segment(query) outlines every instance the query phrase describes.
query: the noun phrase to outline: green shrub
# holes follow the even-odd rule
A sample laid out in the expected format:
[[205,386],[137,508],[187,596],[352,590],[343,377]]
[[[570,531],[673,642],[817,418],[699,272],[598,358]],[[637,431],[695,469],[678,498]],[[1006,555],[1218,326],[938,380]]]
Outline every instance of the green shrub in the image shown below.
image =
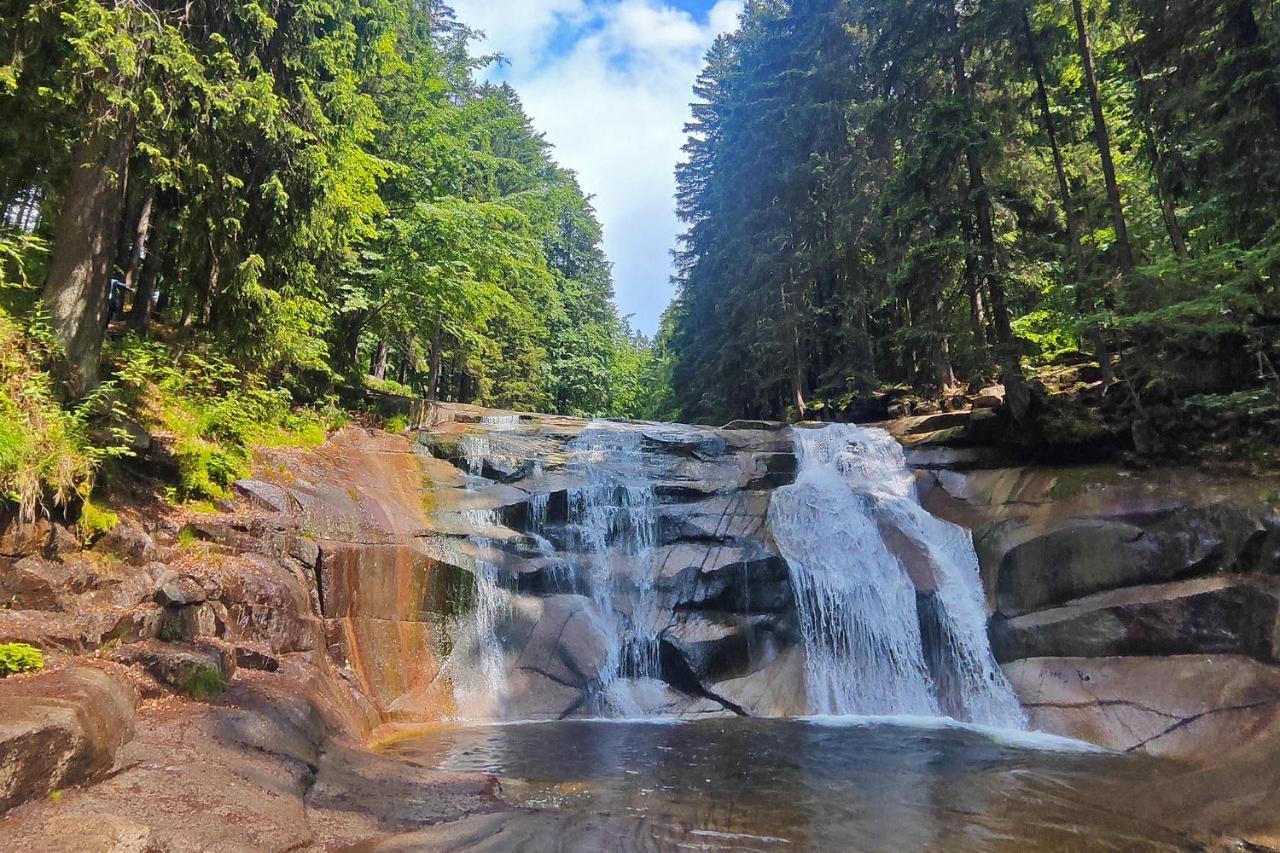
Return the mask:
[[44,659],[41,651],[33,646],[21,643],[0,644],[0,677],[5,677],[11,674],[39,670],[44,667]]
[[205,700],[215,698],[225,691],[227,687],[227,682],[220,670],[216,667],[211,665],[203,665],[197,667],[190,672],[182,682],[179,688],[180,692],[192,699]]
[[402,433],[408,429],[408,419],[403,415],[396,415],[387,419],[384,423],[383,429],[388,432],[396,434]]

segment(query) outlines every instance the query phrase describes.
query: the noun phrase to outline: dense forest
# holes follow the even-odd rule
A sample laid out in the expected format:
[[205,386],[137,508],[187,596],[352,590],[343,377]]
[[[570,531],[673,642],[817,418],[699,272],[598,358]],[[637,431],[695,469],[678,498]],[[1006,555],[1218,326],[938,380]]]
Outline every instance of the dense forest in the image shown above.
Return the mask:
[[60,376],[73,399],[97,385],[109,303],[106,281],[121,280],[126,327],[145,337],[157,323],[214,344],[222,355],[306,396],[361,372],[413,394],[579,414],[627,413],[634,404],[637,357],[629,331],[613,306],[610,274],[594,212],[572,174],[557,165],[510,88],[474,82],[493,58],[471,53],[477,36],[437,0],[240,0],[206,3],[115,0],[5,0],[0,19],[0,202],[4,204],[6,275],[41,287],[49,326],[64,349]]
[[1253,417],[1274,412],[1278,399],[1280,184],[1280,9],[1264,0],[750,0],[738,31],[716,41],[698,83],[685,164],[679,170],[679,212],[687,226],[678,256],[677,293],[656,343],[675,392],[668,406],[688,417],[839,415],[874,390],[897,384],[940,397],[1002,378],[1013,417],[1037,430],[1053,403],[1034,373],[1038,365],[1088,360],[1102,385],[1105,417],[1149,437],[1195,409]]

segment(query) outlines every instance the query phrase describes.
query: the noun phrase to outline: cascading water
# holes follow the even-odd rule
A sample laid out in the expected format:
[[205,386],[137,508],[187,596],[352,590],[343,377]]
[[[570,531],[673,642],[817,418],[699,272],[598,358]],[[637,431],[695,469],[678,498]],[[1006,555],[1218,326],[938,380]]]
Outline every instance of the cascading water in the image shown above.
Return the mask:
[[566,471],[582,480],[582,485],[571,490],[567,498],[568,522],[577,530],[576,538],[587,574],[585,586],[589,589],[598,622],[609,639],[603,681],[599,687],[598,710],[604,713],[630,714],[636,710],[622,679],[656,679],[659,670],[657,629],[658,607],[655,591],[654,555],[657,538],[657,503],[652,482],[646,471],[641,433],[593,424],[571,443]]
[[914,482],[899,444],[884,431],[834,423],[818,429],[793,428],[799,464],[796,483],[775,490],[768,513],[774,538],[789,567],[805,649],[808,698],[811,710],[820,714],[879,714],[948,715],[974,723],[1023,728],[1022,710],[990,653],[976,554],[967,531],[931,516],[916,500]]

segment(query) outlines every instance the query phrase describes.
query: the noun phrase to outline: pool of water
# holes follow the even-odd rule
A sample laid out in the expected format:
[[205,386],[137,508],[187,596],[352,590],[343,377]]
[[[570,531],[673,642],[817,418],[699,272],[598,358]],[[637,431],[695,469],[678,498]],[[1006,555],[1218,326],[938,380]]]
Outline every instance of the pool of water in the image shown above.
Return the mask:
[[977,729],[931,720],[847,718],[777,719],[716,719],[683,722],[573,721],[457,727],[394,743],[385,751],[426,767],[490,773],[502,778],[504,795],[511,802],[566,821],[616,819],[640,824],[654,849],[881,851],[956,851],[1195,850],[1189,839],[1168,828],[1177,822],[1143,810],[1143,785],[1177,766],[1149,757],[1111,754],[1074,742],[1042,736]]

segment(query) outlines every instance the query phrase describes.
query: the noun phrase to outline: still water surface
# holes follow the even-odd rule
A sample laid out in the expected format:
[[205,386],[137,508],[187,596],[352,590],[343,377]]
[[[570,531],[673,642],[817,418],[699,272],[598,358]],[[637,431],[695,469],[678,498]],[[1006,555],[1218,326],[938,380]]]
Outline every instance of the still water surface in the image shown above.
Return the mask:
[[1165,851],[1197,849],[1188,839],[1166,828],[1166,821],[1142,812],[1144,785],[1174,767],[1156,759],[1099,752],[1079,743],[1035,735],[964,728],[934,720],[823,718],[794,720],[733,718],[684,722],[574,721],[458,727],[390,745],[386,751],[427,767],[492,773],[503,779],[504,796],[520,806],[553,811],[563,821],[639,820],[659,847],[674,849],[892,852],[905,851]]

